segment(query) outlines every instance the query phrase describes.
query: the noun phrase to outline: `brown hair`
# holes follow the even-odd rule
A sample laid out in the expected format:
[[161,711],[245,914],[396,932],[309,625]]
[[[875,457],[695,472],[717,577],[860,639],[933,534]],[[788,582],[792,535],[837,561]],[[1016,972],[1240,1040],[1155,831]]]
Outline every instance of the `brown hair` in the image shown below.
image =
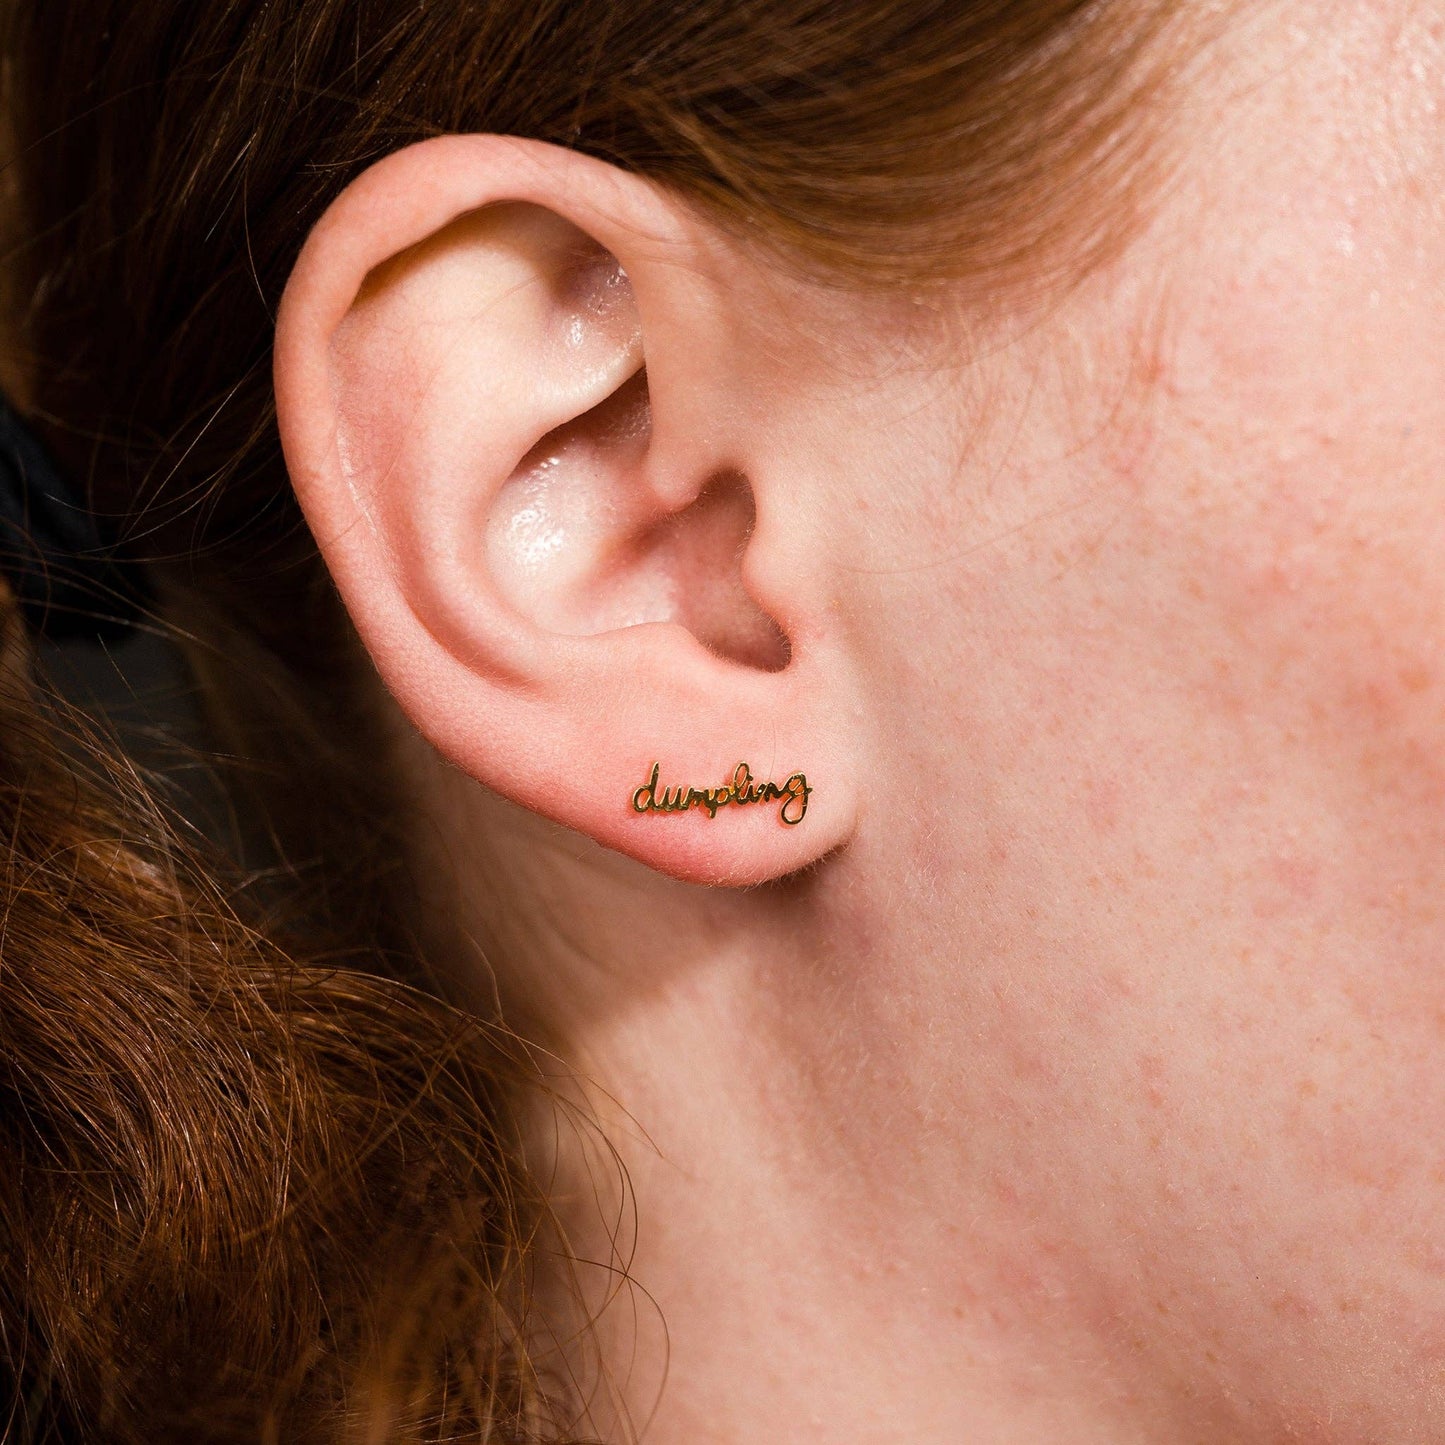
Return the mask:
[[272,314],[302,239],[340,188],[384,152],[442,131],[503,131],[576,147],[667,184],[731,225],[818,269],[868,284],[1075,274],[1105,252],[1128,220],[1145,40],[1165,7],[1110,0],[331,0],[11,0],[3,7],[13,212],[11,329],[29,414],[152,579],[162,614],[184,621],[184,642],[251,822],[218,863],[79,719],[40,721],[29,687],[10,677],[0,722],[0,820],[12,848],[0,911],[0,1387],[18,1439],[537,1440],[568,1437],[567,1406],[529,1355],[528,1244],[540,1220],[508,1121],[521,1072],[502,1032],[431,996],[396,826],[404,802],[357,762],[386,749],[365,669],[292,501],[275,434],[268,380]]

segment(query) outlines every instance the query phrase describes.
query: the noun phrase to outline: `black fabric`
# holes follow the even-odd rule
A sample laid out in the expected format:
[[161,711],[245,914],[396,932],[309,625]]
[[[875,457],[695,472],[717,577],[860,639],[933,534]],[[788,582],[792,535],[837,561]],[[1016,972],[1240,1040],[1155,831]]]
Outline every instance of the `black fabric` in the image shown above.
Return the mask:
[[49,640],[115,641],[129,633],[145,601],[134,569],[120,556],[113,538],[107,537],[78,490],[62,476],[42,445],[0,395],[0,574],[10,584],[31,627]]

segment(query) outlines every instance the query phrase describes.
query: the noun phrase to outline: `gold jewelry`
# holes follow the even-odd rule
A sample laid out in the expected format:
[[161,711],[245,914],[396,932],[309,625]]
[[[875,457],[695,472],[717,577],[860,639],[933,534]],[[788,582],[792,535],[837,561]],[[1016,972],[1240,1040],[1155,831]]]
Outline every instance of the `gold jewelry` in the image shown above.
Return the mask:
[[637,814],[656,813],[683,813],[695,808],[703,808],[713,820],[721,807],[781,801],[780,820],[784,825],[795,826],[803,821],[812,790],[802,772],[793,773],[781,786],[771,781],[759,783],[754,780],[749,765],[740,761],[736,766],[731,779],[717,788],[676,787],[659,790],[660,763],[653,762],[648,780],[633,792],[630,805]]

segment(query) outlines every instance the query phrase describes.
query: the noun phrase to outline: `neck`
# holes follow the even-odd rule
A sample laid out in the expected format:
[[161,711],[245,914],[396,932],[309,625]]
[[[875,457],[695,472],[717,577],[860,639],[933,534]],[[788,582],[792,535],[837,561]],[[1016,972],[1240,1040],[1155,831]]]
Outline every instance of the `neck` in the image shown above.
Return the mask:
[[1071,1115],[1066,1064],[1048,1059],[1045,1013],[1006,993],[997,957],[984,970],[965,954],[930,955],[912,917],[891,917],[856,886],[871,866],[855,852],[804,880],[743,893],[686,889],[601,851],[578,860],[574,846],[521,885],[542,903],[504,954],[529,959],[525,985],[511,1000],[528,1033],[547,1038],[554,1086],[578,1093],[598,1130],[557,1130],[550,1114],[537,1129],[538,1160],[572,1256],[611,1390],[588,1424],[612,1440],[646,1424],[649,1445],[756,1440],[1058,1442],[1062,1445],[1184,1439],[1160,1362],[1145,1358],[1129,1319],[1144,1307],[1118,1285],[1120,1249],[1100,1211],[1101,1180],[1068,1181],[1062,1138],[1089,1124],[1087,1108]]

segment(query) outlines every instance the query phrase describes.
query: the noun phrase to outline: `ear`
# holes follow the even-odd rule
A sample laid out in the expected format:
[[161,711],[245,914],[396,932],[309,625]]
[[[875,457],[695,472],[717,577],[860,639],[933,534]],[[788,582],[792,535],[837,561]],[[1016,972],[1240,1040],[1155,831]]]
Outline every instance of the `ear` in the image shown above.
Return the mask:
[[697,882],[751,884],[800,869],[844,843],[852,831],[857,787],[844,728],[846,672],[830,630],[818,530],[805,489],[757,448],[759,401],[748,388],[750,338],[759,328],[728,283],[725,249],[710,228],[650,183],[568,150],[493,136],[428,140],[376,163],[333,204],[307,242],[282,300],[274,372],[282,444],[299,500],[350,614],[384,681],[418,729],[453,763],[496,792],[673,876]]

